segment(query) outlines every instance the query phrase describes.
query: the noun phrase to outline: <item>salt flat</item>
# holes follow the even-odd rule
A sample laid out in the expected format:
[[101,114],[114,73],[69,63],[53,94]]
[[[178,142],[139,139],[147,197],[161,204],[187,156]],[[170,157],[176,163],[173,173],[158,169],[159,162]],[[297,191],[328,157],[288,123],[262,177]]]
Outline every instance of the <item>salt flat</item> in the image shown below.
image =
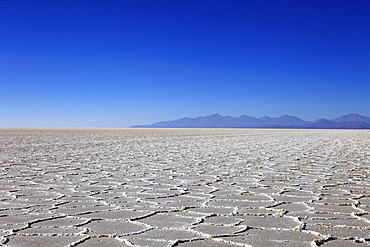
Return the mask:
[[237,246],[370,246],[370,131],[364,130],[196,129],[0,129],[0,243],[6,246]]

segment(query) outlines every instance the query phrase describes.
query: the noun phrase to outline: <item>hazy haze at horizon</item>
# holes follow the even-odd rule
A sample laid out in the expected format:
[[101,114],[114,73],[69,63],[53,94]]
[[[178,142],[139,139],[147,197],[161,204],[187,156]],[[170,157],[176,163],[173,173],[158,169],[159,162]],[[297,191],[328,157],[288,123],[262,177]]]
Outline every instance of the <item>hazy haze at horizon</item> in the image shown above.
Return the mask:
[[247,115],[252,117],[293,115],[305,120],[314,120],[322,117],[330,119],[352,113],[370,117],[370,1],[362,0],[355,1],[331,0],[295,1],[291,0],[271,1],[173,1],[63,0],[59,1],[37,0],[0,1],[0,127],[125,127],[187,117],[206,116],[215,113],[231,116]]

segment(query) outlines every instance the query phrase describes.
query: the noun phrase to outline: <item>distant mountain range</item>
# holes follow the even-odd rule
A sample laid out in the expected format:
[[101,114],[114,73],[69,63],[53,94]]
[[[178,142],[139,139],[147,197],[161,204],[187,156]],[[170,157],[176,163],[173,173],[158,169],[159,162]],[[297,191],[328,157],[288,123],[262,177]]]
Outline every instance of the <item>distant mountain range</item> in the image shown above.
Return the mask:
[[267,116],[259,118],[256,118],[244,115],[239,117],[223,116],[216,114],[208,116],[192,118],[187,118],[187,117],[172,121],[163,121],[152,124],[131,126],[133,128],[291,128],[314,129],[370,129],[370,118],[353,113],[352,114],[329,120],[324,118],[313,121],[306,121],[294,116],[284,115],[280,117],[272,118]]

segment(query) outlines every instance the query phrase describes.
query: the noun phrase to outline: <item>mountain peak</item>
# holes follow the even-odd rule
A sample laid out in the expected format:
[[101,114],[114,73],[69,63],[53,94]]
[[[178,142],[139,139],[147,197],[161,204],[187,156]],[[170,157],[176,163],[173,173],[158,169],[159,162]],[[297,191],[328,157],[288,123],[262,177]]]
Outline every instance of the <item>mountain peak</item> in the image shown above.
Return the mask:
[[344,116],[341,117],[354,118],[364,117],[356,113],[352,113]]
[[332,120],[334,122],[361,122],[365,123],[370,124],[370,118],[362,116],[356,113],[351,113],[351,114],[340,117]]

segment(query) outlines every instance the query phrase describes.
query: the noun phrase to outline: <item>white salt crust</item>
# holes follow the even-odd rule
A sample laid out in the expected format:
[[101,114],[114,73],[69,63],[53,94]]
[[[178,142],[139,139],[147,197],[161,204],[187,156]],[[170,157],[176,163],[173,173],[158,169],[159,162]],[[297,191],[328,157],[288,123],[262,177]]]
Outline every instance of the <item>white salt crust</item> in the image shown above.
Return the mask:
[[236,246],[370,246],[370,130],[296,130],[258,129],[0,129],[0,243],[4,246]]

